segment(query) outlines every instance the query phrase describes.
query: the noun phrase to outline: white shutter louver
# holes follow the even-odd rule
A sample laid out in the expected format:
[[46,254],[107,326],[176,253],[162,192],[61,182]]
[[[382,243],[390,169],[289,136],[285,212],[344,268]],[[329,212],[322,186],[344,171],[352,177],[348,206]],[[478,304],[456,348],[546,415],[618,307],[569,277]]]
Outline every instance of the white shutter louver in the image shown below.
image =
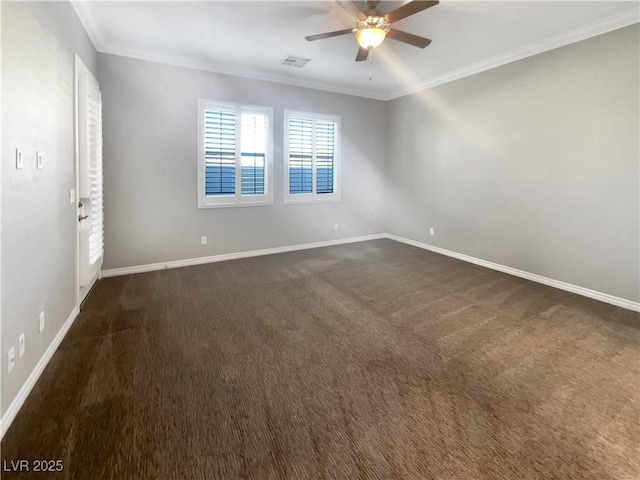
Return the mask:
[[289,131],[289,190],[291,194],[309,193],[313,192],[313,121],[309,119],[294,118],[290,118],[288,127]]
[[332,122],[317,121],[316,126],[316,192],[319,194],[326,194],[333,193],[334,189],[333,183],[334,177],[335,141],[336,124]]
[[261,113],[248,113],[244,112],[241,117],[241,191],[242,195],[256,195],[265,193],[265,161],[267,148],[268,134],[268,121],[267,116]]
[[205,195],[233,195],[235,191],[236,136],[236,115],[233,111],[205,110],[205,125]]
[[88,286],[98,273],[102,264],[104,247],[103,210],[103,174],[102,151],[102,103],[99,88],[84,74],[79,80],[78,99],[79,104],[78,115],[79,179],[79,202],[82,206],[80,210],[81,216],[79,231],[80,269],[80,286]]

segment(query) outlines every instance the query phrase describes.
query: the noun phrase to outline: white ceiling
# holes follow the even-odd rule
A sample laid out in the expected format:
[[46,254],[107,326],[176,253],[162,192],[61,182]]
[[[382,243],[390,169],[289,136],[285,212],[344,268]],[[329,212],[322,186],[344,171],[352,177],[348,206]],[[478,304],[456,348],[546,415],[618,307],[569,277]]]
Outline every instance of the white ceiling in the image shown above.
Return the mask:
[[[184,66],[381,99],[389,99],[459,78],[567,44],[638,22],[639,10],[637,1],[471,1],[441,0],[440,4],[394,24],[395,28],[432,39],[433,43],[423,50],[388,39],[374,51],[373,64],[354,61],[357,47],[352,34],[308,43],[304,36],[353,27],[354,23],[347,13],[332,0],[318,1],[235,1],[122,1],[74,2],[75,7],[98,51]],[[303,69],[279,64],[287,54],[312,58]],[[378,9],[385,12],[407,2],[383,2]]]

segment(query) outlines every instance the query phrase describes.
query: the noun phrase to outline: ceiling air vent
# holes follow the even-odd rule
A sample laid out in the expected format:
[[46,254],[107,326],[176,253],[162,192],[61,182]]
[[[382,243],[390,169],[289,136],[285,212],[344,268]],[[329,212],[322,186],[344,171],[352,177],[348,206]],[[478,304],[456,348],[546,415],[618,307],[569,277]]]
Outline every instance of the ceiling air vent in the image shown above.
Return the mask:
[[289,66],[296,67],[300,68],[305,66],[311,59],[288,54],[281,62],[281,64]]

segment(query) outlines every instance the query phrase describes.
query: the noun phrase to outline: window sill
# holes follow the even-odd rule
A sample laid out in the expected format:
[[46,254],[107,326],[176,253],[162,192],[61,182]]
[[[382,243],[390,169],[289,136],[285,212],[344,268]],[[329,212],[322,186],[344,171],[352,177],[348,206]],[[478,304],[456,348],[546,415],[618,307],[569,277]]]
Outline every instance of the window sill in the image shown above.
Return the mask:
[[270,206],[274,204],[273,199],[263,200],[252,202],[248,201],[240,202],[233,201],[225,202],[207,203],[209,202],[198,200],[198,209],[210,209],[225,208],[248,207],[253,207]]
[[307,204],[337,203],[341,201],[340,196],[333,195],[329,197],[316,196],[310,197],[297,198],[293,195],[285,195],[284,200],[284,205]]

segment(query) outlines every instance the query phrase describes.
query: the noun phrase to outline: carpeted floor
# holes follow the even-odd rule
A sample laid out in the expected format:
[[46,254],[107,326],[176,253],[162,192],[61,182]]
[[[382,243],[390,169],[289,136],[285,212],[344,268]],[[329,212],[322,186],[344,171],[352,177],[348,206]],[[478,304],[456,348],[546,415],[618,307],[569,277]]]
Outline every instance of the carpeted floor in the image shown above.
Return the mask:
[[6,479],[262,479],[637,479],[640,473],[640,372],[640,323],[639,314],[388,240],[367,242],[101,280],[2,442],[2,459],[62,459],[65,470],[56,474],[2,473]]

